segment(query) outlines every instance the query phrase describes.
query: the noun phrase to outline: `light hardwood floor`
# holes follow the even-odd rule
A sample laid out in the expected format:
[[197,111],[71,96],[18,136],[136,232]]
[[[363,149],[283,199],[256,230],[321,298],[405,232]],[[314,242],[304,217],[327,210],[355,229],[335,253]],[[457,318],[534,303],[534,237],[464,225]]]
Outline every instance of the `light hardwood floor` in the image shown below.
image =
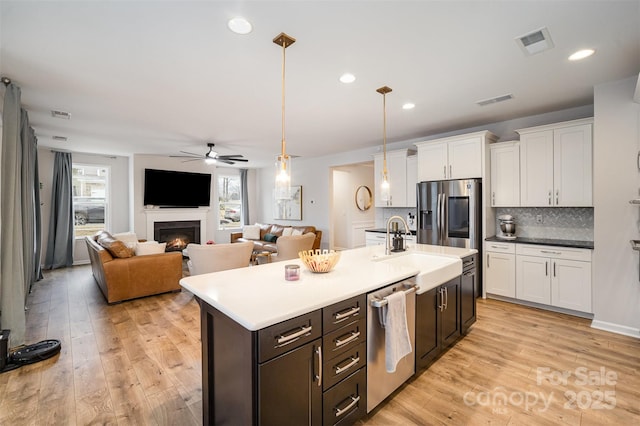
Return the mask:
[[[178,425],[201,424],[201,369],[199,308],[192,295],[186,292],[151,297],[108,306],[93,279],[88,265],[45,273],[45,279],[33,286],[27,317],[27,342],[32,343],[49,338],[62,340],[62,350],[59,356],[0,375],[0,425],[40,425],[137,424]],[[616,425],[640,424],[640,340],[591,329],[587,320],[491,300],[478,300],[478,320],[471,332],[427,370],[407,383],[389,399],[359,423],[375,425],[480,424],[519,425],[523,424]]]

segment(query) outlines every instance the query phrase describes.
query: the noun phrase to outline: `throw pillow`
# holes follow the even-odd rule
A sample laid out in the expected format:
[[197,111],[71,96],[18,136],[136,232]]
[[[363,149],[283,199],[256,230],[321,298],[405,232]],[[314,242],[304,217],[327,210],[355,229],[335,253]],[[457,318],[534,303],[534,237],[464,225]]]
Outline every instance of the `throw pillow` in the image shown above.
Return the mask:
[[296,236],[303,235],[303,231],[298,229],[294,229],[292,232],[291,236]]
[[114,238],[123,242],[124,242],[127,247],[133,250],[135,250],[136,244],[137,246],[138,240],[136,234],[133,232],[126,232],[122,233],[117,233],[113,234]]
[[148,241],[146,242],[139,243],[136,245],[135,254],[136,256],[140,256],[147,255],[164,253],[166,248],[166,242],[162,243],[159,243],[155,241]]
[[124,242],[116,239],[107,232],[103,232],[98,236],[97,243],[108,251],[113,257],[118,258],[128,258],[133,256],[133,251],[126,246]]
[[258,225],[245,225],[243,228],[243,238],[251,240],[259,240],[260,238],[260,226]]
[[273,234],[267,233],[266,235],[265,233],[264,240],[267,242],[275,243],[278,237],[278,236]]
[[282,232],[282,236],[291,236],[293,231],[293,228],[291,227],[285,227]]

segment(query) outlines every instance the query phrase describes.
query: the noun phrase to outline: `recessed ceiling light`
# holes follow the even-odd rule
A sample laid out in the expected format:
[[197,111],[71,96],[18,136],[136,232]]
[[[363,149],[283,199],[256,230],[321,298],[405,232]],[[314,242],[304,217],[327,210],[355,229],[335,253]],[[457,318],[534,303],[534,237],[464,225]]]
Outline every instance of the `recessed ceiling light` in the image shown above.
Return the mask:
[[343,83],[348,84],[354,82],[356,78],[353,74],[349,73],[346,73],[342,75],[339,80]]
[[51,139],[58,141],[66,142],[68,139],[68,138],[64,136],[55,135],[51,137],[53,138]]
[[568,60],[575,61],[580,60],[588,57],[594,54],[596,50],[590,49],[584,49],[576,52],[569,56]]
[[228,22],[228,28],[235,33],[243,35],[252,32],[252,25],[249,21],[242,17],[238,17],[231,18]]
[[405,110],[409,110],[415,108],[415,104],[410,102],[403,104],[402,108]]

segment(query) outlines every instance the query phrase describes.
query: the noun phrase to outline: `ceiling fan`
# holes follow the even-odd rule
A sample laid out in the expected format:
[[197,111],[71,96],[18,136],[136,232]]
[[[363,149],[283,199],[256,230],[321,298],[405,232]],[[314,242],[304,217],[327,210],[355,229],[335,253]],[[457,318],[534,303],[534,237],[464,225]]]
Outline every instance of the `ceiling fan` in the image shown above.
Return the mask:
[[169,157],[180,158],[189,158],[188,160],[182,161],[184,162],[204,160],[209,164],[214,164],[217,162],[228,164],[235,164],[235,162],[246,162],[249,160],[242,158],[244,156],[239,154],[231,155],[220,155],[216,152],[213,149],[215,145],[214,143],[207,143],[208,148],[209,146],[209,151],[203,155],[184,151],[179,151],[186,155],[172,155]]

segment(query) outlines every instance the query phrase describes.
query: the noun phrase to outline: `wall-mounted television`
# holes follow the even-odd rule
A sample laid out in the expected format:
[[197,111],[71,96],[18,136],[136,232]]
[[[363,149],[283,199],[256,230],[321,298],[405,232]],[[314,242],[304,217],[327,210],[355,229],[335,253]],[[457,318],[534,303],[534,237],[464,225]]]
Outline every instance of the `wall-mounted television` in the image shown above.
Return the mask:
[[210,206],[211,180],[211,174],[164,170],[150,169],[145,169],[144,192],[144,205],[150,205],[162,207],[170,207],[191,208],[203,206]]

